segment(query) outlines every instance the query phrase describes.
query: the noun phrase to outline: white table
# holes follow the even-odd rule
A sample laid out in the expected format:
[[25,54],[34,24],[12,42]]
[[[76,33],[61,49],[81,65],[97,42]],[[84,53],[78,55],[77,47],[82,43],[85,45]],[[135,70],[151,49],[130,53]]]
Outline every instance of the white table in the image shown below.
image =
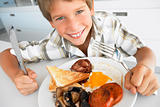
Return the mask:
[[11,44],[9,42],[1,41],[0,39],[0,52],[1,52],[6,49],[9,48],[11,48]]
[[[3,71],[0,66],[0,107],[38,107],[38,90],[34,93],[30,95],[26,96],[21,95],[18,91],[15,86],[5,73]],[[44,61],[39,63],[35,63],[29,64],[27,66],[36,72],[38,76],[37,79],[39,85],[41,85],[41,84],[46,76],[48,75],[48,72],[45,67],[47,66],[45,65],[58,65],[62,64],[67,61],[72,60],[70,59],[58,59],[60,60],[51,61],[53,62],[48,61]],[[159,107],[160,105],[160,90],[158,90],[158,95],[156,96],[149,96],[149,97],[138,95],[138,97],[136,103],[134,107]],[[0,52],[5,48],[6,50],[6,47],[9,47],[9,43],[3,42],[0,41]],[[130,67],[133,66],[134,66],[134,62],[127,62],[127,63]],[[160,81],[160,73],[156,73],[156,74]],[[160,68],[158,67],[157,66],[156,71],[160,71]]]

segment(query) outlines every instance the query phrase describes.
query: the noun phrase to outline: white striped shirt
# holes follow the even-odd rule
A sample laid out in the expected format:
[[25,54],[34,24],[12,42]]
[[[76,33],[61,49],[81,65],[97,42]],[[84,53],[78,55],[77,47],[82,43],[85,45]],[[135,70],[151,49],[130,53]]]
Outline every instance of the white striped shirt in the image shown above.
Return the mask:
[[[138,37],[128,32],[127,31],[122,25],[118,19],[112,15],[105,12],[99,11],[98,10],[92,18],[93,22],[93,24],[91,32],[91,38],[87,51],[88,57],[95,57],[99,56],[99,57],[103,56],[106,57],[98,51],[92,48],[92,45],[94,40],[102,42],[114,48],[118,48],[119,52],[118,51],[118,56],[129,56],[134,55],[137,51],[137,49],[142,47],[144,46]],[[59,35],[55,28],[46,38],[40,41],[34,41],[30,42],[26,41],[19,42],[19,46],[21,50],[24,61],[29,62],[36,62],[42,60],[51,60],[66,57],[70,57],[70,58],[75,56],[82,57],[86,57],[86,55],[78,48],[73,45],[68,41]],[[14,54],[13,48],[10,53]]]

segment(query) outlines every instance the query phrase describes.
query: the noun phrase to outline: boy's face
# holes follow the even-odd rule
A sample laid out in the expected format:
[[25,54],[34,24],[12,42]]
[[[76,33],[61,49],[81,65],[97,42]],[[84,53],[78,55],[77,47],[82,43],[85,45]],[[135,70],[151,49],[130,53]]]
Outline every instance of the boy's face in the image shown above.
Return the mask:
[[82,45],[85,41],[88,35],[92,25],[92,19],[91,17],[94,13],[93,8],[91,11],[90,9],[87,5],[85,0],[77,0],[69,1],[59,0],[55,0],[52,6],[53,7],[50,13],[50,14],[52,18],[52,22],[49,23],[53,26],[52,27],[56,28],[56,29],[60,35],[71,42],[72,44],[77,45]]

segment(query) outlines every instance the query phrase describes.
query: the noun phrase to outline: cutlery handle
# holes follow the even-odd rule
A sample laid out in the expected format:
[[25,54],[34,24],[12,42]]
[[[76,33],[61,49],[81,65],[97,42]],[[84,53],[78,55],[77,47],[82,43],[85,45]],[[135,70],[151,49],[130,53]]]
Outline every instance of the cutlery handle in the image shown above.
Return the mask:
[[28,75],[28,73],[24,64],[24,62],[19,62],[20,66],[20,67],[23,71],[25,75]]

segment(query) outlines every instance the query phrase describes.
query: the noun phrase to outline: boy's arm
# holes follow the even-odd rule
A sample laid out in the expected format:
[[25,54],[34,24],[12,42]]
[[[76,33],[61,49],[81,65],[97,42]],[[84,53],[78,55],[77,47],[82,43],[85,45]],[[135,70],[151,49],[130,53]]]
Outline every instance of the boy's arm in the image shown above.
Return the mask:
[[16,56],[15,56],[10,53],[10,49],[8,49],[6,50],[1,53],[0,54],[0,64],[5,73],[7,74],[14,83],[21,94],[26,95],[33,93],[34,91],[38,89],[38,85],[35,79],[38,76],[34,73],[35,72],[29,69],[27,69],[28,75],[24,75],[24,73],[19,67],[19,66]]
[[20,72],[18,62],[16,56],[15,56],[10,53],[10,49],[8,49],[0,53],[0,57],[1,61],[0,59],[0,64],[2,68],[5,72],[11,79],[13,82],[14,77],[15,79],[16,73],[17,75],[19,70]]
[[149,67],[153,72],[156,64],[156,58],[154,54],[151,49],[147,47],[143,47],[143,48],[138,49],[136,54],[133,56],[135,57],[137,61],[137,65],[142,65],[148,67]]
[[134,55],[137,61],[137,65],[128,72],[125,77],[125,87],[133,93],[139,92],[140,94],[148,96],[153,94],[160,86],[158,82],[158,80],[154,73],[155,64],[156,60],[155,56],[151,49],[150,49],[146,47],[141,47],[143,48],[138,49],[135,55]]

